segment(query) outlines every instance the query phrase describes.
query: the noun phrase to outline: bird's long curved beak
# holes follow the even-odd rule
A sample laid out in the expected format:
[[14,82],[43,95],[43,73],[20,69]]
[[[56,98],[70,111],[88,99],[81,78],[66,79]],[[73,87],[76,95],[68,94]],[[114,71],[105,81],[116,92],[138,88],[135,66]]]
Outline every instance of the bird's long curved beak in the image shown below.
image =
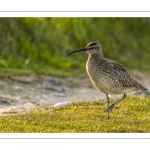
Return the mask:
[[75,50],[67,54],[67,56],[68,56],[74,53],[78,52],[87,51],[88,49],[87,48],[83,48],[81,49]]

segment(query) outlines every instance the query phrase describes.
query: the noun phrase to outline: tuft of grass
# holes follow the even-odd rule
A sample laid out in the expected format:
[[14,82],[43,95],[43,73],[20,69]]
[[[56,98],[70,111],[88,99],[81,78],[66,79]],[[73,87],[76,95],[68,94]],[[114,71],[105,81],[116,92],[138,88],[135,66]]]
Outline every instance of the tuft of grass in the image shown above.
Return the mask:
[[75,101],[70,104],[66,107],[61,108],[45,107],[44,109],[33,111],[27,114],[18,115],[14,116],[0,116],[0,132],[29,132],[36,133],[34,132],[59,133],[117,133],[122,133],[126,132],[129,133],[150,132],[150,114],[149,110],[150,106],[150,98],[141,97],[133,96],[118,104],[111,113],[111,117],[108,121],[106,118],[108,117],[104,111],[106,108],[106,102],[102,100],[84,101]]

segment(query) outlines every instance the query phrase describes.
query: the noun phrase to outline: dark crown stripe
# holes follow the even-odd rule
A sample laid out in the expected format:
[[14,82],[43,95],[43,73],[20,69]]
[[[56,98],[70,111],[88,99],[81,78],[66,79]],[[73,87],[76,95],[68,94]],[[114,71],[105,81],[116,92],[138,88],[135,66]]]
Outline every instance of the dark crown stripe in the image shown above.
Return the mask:
[[86,47],[93,46],[98,44],[98,42],[92,42],[88,43]]

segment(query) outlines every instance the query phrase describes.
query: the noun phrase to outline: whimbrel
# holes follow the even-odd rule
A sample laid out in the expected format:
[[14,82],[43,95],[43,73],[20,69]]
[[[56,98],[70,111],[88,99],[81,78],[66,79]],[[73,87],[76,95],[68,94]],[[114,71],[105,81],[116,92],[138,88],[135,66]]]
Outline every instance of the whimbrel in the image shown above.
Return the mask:
[[[85,48],[75,50],[66,55],[68,56],[74,53],[84,51],[88,53],[89,55],[86,65],[86,70],[89,76],[91,81],[96,88],[104,94],[106,95],[108,107],[105,111],[108,115],[107,116],[109,120],[110,116],[110,112],[113,110],[114,106],[123,100],[127,97],[127,93],[134,91],[141,90],[148,90],[144,87],[133,78],[128,72],[125,68],[124,66],[117,62],[103,57],[102,49],[101,45],[97,42],[91,42],[87,44]],[[123,94],[123,97],[112,104],[110,106],[110,101],[109,97],[110,95],[114,95],[117,94]]]

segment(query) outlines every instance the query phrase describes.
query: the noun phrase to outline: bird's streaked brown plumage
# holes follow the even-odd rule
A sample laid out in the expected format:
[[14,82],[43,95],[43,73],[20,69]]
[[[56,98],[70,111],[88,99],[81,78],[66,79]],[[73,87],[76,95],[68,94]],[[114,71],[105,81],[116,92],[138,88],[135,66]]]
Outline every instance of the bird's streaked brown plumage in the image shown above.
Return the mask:
[[[89,42],[86,47],[82,49],[73,51],[66,56],[68,56],[73,53],[82,51],[86,51],[89,55],[86,65],[86,69],[91,81],[96,88],[100,91],[106,95],[107,99],[108,107],[105,111],[108,112],[108,120],[110,117],[110,113],[115,105],[126,98],[127,96],[126,94],[133,91],[142,90],[147,90],[147,89],[134,79],[128,72],[125,68],[124,66],[117,62],[109,59],[104,58],[102,53],[102,49],[101,45],[97,42]],[[123,94],[123,96],[122,98],[111,105],[108,104],[110,104],[109,95],[113,95],[116,94]]]

